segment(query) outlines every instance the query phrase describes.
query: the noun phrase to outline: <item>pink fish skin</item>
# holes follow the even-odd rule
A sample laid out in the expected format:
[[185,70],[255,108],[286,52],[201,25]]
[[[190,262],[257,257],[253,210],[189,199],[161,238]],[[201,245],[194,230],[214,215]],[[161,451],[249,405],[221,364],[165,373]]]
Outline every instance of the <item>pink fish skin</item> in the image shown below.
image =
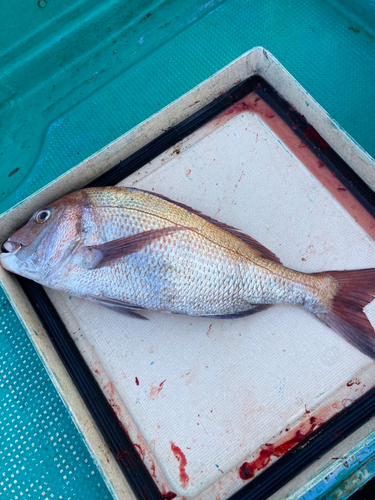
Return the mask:
[[132,188],[106,187],[84,189],[70,194],[37,211],[28,222],[4,243],[0,261],[3,268],[52,288],[59,289],[73,295],[84,297],[119,312],[141,317],[139,311],[150,310],[211,317],[234,318],[255,313],[275,303],[285,302],[303,306],[369,356],[375,359],[375,333],[362,308],[374,299],[375,292],[375,269],[348,271],[329,271],[312,274],[306,274],[284,267],[276,256],[254,239],[231,227],[207,217],[192,209],[156,194]]

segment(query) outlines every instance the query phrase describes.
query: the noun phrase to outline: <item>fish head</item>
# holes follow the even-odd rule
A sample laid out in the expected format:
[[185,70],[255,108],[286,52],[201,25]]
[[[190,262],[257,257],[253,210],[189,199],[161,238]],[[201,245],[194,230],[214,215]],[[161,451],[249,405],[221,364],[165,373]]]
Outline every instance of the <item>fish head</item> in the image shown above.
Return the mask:
[[2,244],[0,259],[0,264],[5,269],[43,284],[48,285],[50,276],[64,264],[80,242],[80,220],[81,210],[85,200],[83,192],[77,192],[66,196],[36,211],[25,225],[18,230]]

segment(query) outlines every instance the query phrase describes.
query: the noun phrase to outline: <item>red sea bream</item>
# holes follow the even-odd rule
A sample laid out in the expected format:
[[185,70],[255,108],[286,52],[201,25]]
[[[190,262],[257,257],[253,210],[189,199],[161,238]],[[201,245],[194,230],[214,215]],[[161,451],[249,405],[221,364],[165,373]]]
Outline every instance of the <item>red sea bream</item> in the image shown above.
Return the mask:
[[375,269],[348,271],[329,271],[312,274],[306,274],[284,267],[275,255],[255,240],[239,231],[205,216],[194,210],[155,194],[131,188],[106,187],[84,189],[68,195],[36,212],[25,226],[20,229],[3,244],[0,262],[5,269],[31,279],[45,286],[83,297],[123,313],[142,317],[143,310],[149,310],[219,318],[234,318],[255,313],[275,303],[285,302],[303,306],[369,356],[375,358],[375,332],[362,309],[375,296]]

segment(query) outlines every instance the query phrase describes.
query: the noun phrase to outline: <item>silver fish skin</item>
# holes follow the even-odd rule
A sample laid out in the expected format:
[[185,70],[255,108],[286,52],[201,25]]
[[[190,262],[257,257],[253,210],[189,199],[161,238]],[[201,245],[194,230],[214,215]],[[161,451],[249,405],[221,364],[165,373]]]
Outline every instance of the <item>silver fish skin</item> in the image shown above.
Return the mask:
[[259,311],[275,303],[286,302],[303,306],[370,356],[375,357],[375,333],[362,309],[375,295],[375,269],[306,274],[284,267],[275,255],[255,240],[228,226],[207,217],[194,210],[155,194],[131,188],[106,187],[84,189],[68,195],[36,212],[25,226],[19,230],[4,243],[0,261],[3,268],[49,287],[91,300],[120,312],[136,315],[143,310],[163,311],[196,316],[223,317],[239,317]]

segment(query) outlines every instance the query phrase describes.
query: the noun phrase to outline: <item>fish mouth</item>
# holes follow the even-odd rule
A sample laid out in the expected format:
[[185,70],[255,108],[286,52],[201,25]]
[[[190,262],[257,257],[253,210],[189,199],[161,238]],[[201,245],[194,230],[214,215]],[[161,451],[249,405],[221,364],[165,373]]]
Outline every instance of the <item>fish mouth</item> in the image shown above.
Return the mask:
[[18,269],[18,256],[16,256],[17,252],[21,249],[22,245],[17,242],[7,240],[1,245],[0,262],[0,267],[9,271],[19,274],[17,271]]
[[6,240],[1,246],[1,252],[5,254],[11,254],[13,255],[17,253],[21,247],[22,246],[20,243],[8,240]]

